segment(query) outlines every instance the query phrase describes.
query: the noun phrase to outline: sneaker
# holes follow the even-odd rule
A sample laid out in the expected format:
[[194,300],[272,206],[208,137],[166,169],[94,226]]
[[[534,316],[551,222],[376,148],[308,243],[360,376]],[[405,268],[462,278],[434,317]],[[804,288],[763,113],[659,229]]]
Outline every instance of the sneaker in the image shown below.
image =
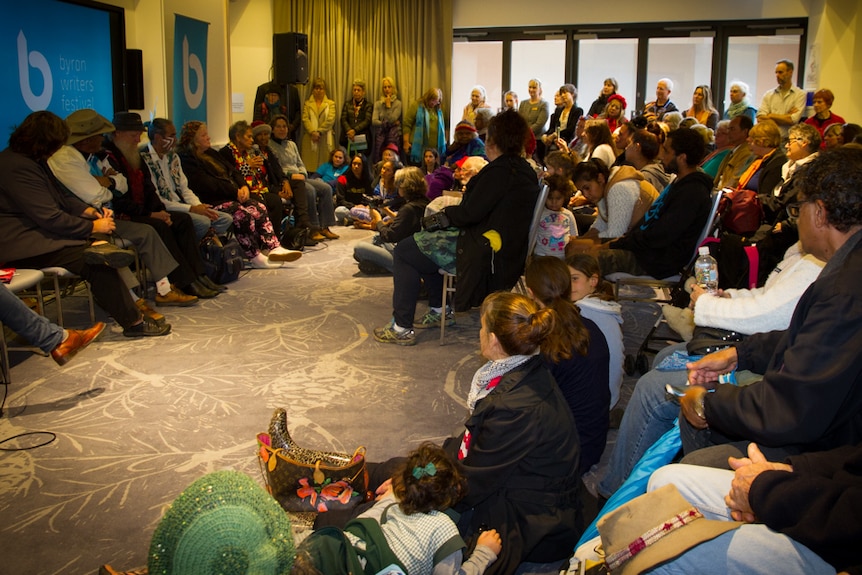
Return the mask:
[[251,267],[255,269],[276,269],[282,267],[283,262],[270,261],[265,254],[259,252],[259,253],[249,260]]
[[294,250],[289,250],[282,247],[276,247],[267,254],[267,259],[271,262],[292,262],[297,260],[302,256],[302,252]]
[[[440,326],[442,314],[431,310],[429,310],[423,317],[414,323],[414,328],[419,329],[435,328]],[[455,320],[454,314],[451,309],[447,309],[445,323],[447,327],[455,325],[456,321]]]
[[186,294],[171,284],[171,290],[165,295],[156,294],[154,301],[157,306],[168,306],[187,307],[195,304],[200,300],[195,296]]
[[166,323],[162,325],[156,323],[148,317],[144,317],[142,322],[136,325],[124,328],[123,333],[124,336],[134,338],[144,337],[163,336],[171,332],[171,325]]
[[92,245],[85,249],[83,253],[83,260],[86,265],[104,265],[115,269],[130,266],[135,260],[135,256],[134,251],[120,248],[113,244],[107,243]]
[[160,325],[164,325],[166,320],[165,321],[165,316],[161,314],[149,306],[145,300],[142,298],[135,301],[135,303],[137,308],[141,311],[143,315],[148,317],[156,323]]
[[335,240],[340,238],[341,237],[337,234],[333,232],[328,228],[324,228],[319,231],[321,235],[327,239],[331,240]]
[[416,344],[415,334],[412,329],[399,333],[395,331],[394,324],[391,323],[385,327],[373,329],[373,334],[376,341],[383,343],[390,343],[402,346],[411,346]]

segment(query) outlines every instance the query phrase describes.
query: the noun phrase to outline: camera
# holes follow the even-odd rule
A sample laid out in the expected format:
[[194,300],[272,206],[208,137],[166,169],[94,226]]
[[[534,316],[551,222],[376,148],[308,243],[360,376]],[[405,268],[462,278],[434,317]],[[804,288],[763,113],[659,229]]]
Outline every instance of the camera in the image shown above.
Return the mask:
[[451,225],[448,216],[442,211],[430,215],[422,218],[421,223],[423,229],[430,232],[439,231],[447,228]]

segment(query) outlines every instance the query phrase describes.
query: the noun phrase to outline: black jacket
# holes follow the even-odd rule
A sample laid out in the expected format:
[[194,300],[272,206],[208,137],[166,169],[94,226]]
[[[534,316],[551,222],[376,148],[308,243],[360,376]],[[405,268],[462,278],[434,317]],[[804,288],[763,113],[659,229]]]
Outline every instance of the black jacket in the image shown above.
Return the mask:
[[378,225],[378,231],[383,242],[395,243],[417,232],[421,229],[421,220],[424,215],[424,211],[429,201],[425,196],[408,202],[399,208],[395,218],[387,225]]
[[[216,151],[211,148],[204,152],[211,162],[205,161],[193,155],[183,152],[178,153],[181,160],[183,171],[186,175],[189,186],[203,202],[213,205],[219,205],[226,202],[237,201],[238,190],[246,184],[242,174]],[[222,169],[216,169],[216,164]]]
[[[582,529],[578,489],[579,442],[572,415],[553,378],[544,366],[540,357],[536,356],[505,375],[491,393],[479,401],[465,424],[472,436],[469,452],[462,462],[468,483],[468,493],[456,508],[462,515],[459,528],[466,541],[476,537],[480,526],[497,529],[502,539],[502,553],[486,572],[487,575],[513,573],[520,562],[550,562],[570,556]],[[456,458],[463,435],[446,440],[444,447]]]
[[610,243],[610,248],[628,250],[634,253],[638,264],[651,276],[661,279],[677,274],[690,262],[695,251],[695,246],[707,220],[711,205],[710,197],[713,181],[707,174],[697,171],[674,181],[665,193],[660,194],[647,212],[627,234]]

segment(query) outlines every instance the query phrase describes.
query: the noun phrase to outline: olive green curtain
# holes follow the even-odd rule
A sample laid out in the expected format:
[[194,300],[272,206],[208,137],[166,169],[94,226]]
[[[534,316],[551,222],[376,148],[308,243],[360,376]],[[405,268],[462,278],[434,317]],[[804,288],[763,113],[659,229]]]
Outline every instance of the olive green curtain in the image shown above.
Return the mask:
[[[404,110],[427,89],[438,86],[444,93],[444,117],[448,119],[448,95],[451,91],[453,0],[273,0],[273,33],[298,32],[307,34],[309,47],[309,80],[319,76],[326,81],[328,96],[336,102],[338,111],[350,94],[354,78],[366,81],[368,100],[375,101],[381,97],[381,79],[387,75],[394,79]],[[303,101],[310,96],[310,84],[299,88]]]

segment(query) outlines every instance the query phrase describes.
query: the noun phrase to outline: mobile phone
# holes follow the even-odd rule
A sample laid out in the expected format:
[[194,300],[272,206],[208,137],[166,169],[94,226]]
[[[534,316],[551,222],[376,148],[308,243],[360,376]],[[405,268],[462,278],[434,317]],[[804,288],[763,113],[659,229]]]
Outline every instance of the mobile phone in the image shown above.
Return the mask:
[[562,129],[558,126],[555,131],[555,140],[560,138],[561,130]]

